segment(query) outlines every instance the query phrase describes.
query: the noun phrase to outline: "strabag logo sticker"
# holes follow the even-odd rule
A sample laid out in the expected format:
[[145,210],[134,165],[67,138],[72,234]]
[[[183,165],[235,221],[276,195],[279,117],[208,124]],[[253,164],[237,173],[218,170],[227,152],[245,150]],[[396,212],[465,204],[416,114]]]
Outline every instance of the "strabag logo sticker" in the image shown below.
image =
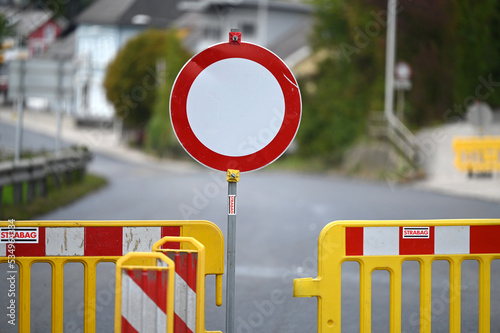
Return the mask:
[[17,227],[15,228],[0,228],[0,243],[9,243],[13,242],[18,243],[39,243],[39,231],[38,227]]
[[403,238],[407,239],[408,238],[424,238],[428,239],[430,236],[430,228],[428,227],[403,227]]
[[228,215],[236,215],[236,195],[229,195],[228,198]]

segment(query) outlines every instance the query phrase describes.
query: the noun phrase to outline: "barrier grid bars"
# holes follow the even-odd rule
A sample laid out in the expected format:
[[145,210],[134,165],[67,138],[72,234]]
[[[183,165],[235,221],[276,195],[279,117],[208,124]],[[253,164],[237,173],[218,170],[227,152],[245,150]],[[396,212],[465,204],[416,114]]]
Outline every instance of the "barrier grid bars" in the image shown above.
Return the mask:
[[[115,321],[115,332],[131,333],[168,332],[173,332],[173,305],[174,263],[169,259],[158,253],[150,253],[131,252],[117,261],[116,278]],[[143,259],[134,263],[130,259]]]
[[176,333],[181,333],[204,332],[205,318],[204,319],[205,307],[203,298],[197,295],[204,295],[205,275],[203,271],[205,256],[205,250],[203,245],[193,238],[187,237],[178,237],[179,242],[189,243],[189,247],[182,250],[166,249],[161,249],[162,244],[172,241],[172,237],[165,237],[154,244],[153,251],[161,252],[170,258],[175,262],[175,274],[174,329]]
[[464,260],[477,260],[479,264],[479,332],[490,332],[491,272],[491,264],[493,260],[500,259],[500,244],[496,239],[500,232],[500,220],[445,220],[441,221],[367,221],[333,222],[326,226],[321,233],[318,244],[318,278],[294,279],[294,297],[318,297],[318,332],[341,332],[341,265],[347,261],[357,261],[360,266],[360,332],[371,332],[371,277],[374,270],[387,270],[390,274],[390,332],[397,332],[401,331],[401,303],[402,263],[407,260],[418,261],[420,265],[420,332],[431,332],[432,264],[435,260],[447,260],[450,266],[450,297],[449,322],[450,332],[460,332],[461,316],[461,265]]
[[[97,265],[101,262],[115,262],[123,255],[132,251],[151,251],[151,244],[164,236],[192,236],[203,240],[211,254],[210,260],[206,261],[205,273],[216,274],[216,281],[220,282],[217,287],[216,302],[219,306],[222,302],[223,249],[224,247],[222,233],[216,225],[207,221],[81,221],[77,222],[59,221],[15,221],[16,231],[22,231],[26,229],[35,229],[37,242],[23,243],[21,239],[16,239],[15,260],[19,268],[19,284],[18,323],[20,332],[30,332],[31,267],[33,263],[49,263],[52,269],[51,326],[54,333],[63,331],[64,267],[66,263],[73,262],[82,263],[84,267],[84,332],[95,332],[96,284],[96,275]],[[8,237],[3,237],[8,231],[9,222],[0,222],[0,263],[7,262],[6,249]],[[164,243],[162,247],[181,248],[180,243],[173,241]]]

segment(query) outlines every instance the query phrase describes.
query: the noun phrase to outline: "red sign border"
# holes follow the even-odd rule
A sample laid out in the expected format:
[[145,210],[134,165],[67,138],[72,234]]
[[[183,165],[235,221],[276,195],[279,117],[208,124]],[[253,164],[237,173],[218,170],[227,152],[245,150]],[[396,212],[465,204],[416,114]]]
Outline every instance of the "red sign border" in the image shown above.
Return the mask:
[[[175,135],[185,150],[196,160],[204,165],[217,170],[224,171],[231,169],[236,169],[243,172],[259,169],[273,162],[283,154],[294,139],[299,127],[301,116],[301,99],[299,87],[291,71],[281,59],[269,50],[255,44],[242,42],[241,44],[222,43],[214,45],[197,54],[186,63],[179,73],[174,83],[170,98],[170,116]],[[271,142],[261,149],[251,154],[242,156],[228,156],[217,153],[204,145],[195,135],[188,121],[186,104],[189,91],[196,77],[211,64],[229,58],[241,58],[253,61],[265,67],[276,79],[282,89],[285,105],[285,110],[283,122],[277,134]],[[231,92],[227,93],[245,93],[239,91]]]

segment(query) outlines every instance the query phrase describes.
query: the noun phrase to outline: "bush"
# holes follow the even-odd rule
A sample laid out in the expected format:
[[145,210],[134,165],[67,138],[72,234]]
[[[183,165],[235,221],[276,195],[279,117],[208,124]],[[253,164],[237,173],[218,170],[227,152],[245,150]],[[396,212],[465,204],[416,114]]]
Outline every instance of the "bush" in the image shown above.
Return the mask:
[[166,69],[163,81],[158,90],[158,97],[155,102],[152,116],[148,124],[145,139],[147,148],[160,156],[177,157],[186,156],[186,154],[178,142],[171,125],[169,114],[169,107],[170,93],[177,75],[190,56],[183,48],[176,32],[172,31],[166,36],[165,45],[165,51]]
[[156,99],[157,89],[161,83],[161,72],[158,71],[157,65],[164,56],[165,43],[167,32],[162,30],[148,30],[131,39],[119,52],[114,60],[109,64],[104,82],[107,99],[114,105],[116,115],[123,120],[125,127],[139,130],[143,129],[151,117],[152,110]]

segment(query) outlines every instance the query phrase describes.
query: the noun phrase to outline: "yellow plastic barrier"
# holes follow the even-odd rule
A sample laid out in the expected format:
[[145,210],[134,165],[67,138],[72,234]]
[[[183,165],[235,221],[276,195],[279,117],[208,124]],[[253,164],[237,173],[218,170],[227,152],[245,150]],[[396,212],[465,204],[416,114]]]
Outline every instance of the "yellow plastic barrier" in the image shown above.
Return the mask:
[[[205,304],[204,297],[198,297],[205,294],[205,271],[204,273],[205,249],[203,245],[192,237],[170,237],[166,236],[153,245],[153,251],[164,255],[175,262],[175,312],[176,318],[174,328],[175,332],[205,332]],[[166,243],[180,241],[185,245],[183,249],[163,249],[162,246]]]
[[341,267],[344,262],[351,261],[359,262],[360,268],[360,332],[371,332],[371,294],[371,277],[374,270],[387,270],[390,274],[390,332],[401,332],[401,303],[402,263],[409,260],[418,261],[420,265],[420,333],[431,332],[431,297],[432,263],[436,260],[447,260],[450,266],[450,294],[449,323],[449,332],[459,332],[461,317],[461,262],[470,259],[479,261],[479,333],[490,333],[490,292],[491,264],[493,259],[500,259],[500,243],[497,238],[500,233],[500,220],[444,220],[438,221],[342,221],[329,223],[321,232],[318,243],[318,278],[303,278],[294,280],[294,297],[318,297],[318,332],[341,332]]
[[[52,291],[51,312],[52,332],[63,332],[64,267],[67,262],[81,262],[84,267],[84,329],[86,333],[95,332],[96,284],[96,273],[98,262],[115,262],[124,255],[130,252],[151,252],[153,244],[165,236],[193,237],[204,245],[206,258],[204,270],[206,274],[216,274],[216,304],[220,306],[222,302],[222,275],[224,271],[224,244],[222,232],[214,223],[206,221],[0,221],[0,263],[14,261],[19,266],[19,283],[17,287],[19,292],[16,317],[20,332],[30,332],[31,265],[37,262],[46,262],[52,266]],[[11,247],[6,241],[9,231],[15,227],[16,242],[12,253]],[[181,249],[186,245],[176,242],[164,245],[167,247]],[[139,262],[129,264],[140,264]]]
[[[131,252],[118,260],[116,264],[116,287],[115,310],[115,333],[126,332],[153,332],[174,333],[174,277],[175,265],[173,261],[160,253]],[[146,264],[136,265],[134,259],[150,261]]]
[[488,136],[482,137],[459,137],[454,139],[452,144],[455,154],[455,165],[457,169],[463,172],[467,172],[471,175],[475,173],[490,173],[500,171],[500,137]]

